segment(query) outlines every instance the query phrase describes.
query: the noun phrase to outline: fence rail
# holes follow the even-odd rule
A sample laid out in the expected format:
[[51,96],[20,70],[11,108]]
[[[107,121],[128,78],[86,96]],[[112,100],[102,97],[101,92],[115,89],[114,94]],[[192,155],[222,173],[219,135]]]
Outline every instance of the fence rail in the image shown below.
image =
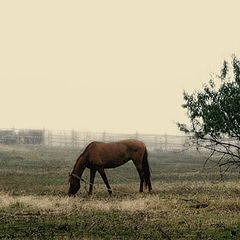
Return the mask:
[[183,150],[186,146],[190,138],[186,136],[163,135],[151,134],[142,134],[138,133],[130,134],[119,134],[103,132],[84,132],[72,130],[68,131],[39,129],[41,130],[23,129],[0,129],[0,144],[29,144],[40,145],[48,147],[78,148],[79,149],[86,147],[86,145],[92,141],[101,141],[106,142],[117,141],[132,138],[137,139],[143,141],[146,145],[149,151],[166,151]]

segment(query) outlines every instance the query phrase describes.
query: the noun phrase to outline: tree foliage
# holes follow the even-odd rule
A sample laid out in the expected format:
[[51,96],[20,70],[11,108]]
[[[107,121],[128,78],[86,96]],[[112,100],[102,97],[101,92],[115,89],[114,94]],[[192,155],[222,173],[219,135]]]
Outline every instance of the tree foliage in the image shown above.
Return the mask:
[[233,54],[231,63],[224,61],[220,74],[214,77],[217,81],[217,82],[212,79],[206,84],[204,85],[202,90],[197,91],[191,94],[184,92],[183,95],[185,102],[182,107],[186,109],[191,126],[187,126],[186,124],[178,123],[178,126],[180,130],[192,135],[197,141],[199,145],[212,151],[212,156],[214,152],[221,154],[221,156],[217,163],[221,166],[240,166],[240,60]]

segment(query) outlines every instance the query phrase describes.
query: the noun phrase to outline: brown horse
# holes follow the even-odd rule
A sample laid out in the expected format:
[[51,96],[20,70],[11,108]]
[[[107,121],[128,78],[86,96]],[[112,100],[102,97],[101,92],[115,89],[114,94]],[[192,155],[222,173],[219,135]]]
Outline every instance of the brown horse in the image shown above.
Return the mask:
[[96,171],[98,171],[107,187],[109,194],[113,193],[109,184],[104,169],[107,168],[114,168],[120,166],[124,164],[130,160],[132,160],[138,172],[140,179],[140,192],[143,192],[143,184],[145,180],[145,186],[148,186],[149,193],[152,190],[150,178],[150,172],[149,167],[146,147],[143,142],[136,140],[129,139],[117,142],[111,142],[107,143],[103,142],[93,142],[89,144],[81,155],[77,159],[72,172],[69,176],[69,187],[68,196],[75,195],[80,188],[80,181],[83,180],[81,177],[86,167],[90,169],[90,180],[89,193],[91,196],[93,187]]

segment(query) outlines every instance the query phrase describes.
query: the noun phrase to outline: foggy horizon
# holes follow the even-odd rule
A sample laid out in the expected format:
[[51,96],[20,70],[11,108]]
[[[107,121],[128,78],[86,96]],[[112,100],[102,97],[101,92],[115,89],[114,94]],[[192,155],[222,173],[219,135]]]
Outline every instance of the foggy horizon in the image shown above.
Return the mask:
[[0,60],[0,78],[2,89],[0,96],[1,106],[0,128],[66,130],[76,130],[90,132],[125,133],[182,135],[175,122],[188,123],[186,112],[182,107],[184,89],[189,93],[202,88],[203,83],[207,83],[210,79],[211,74],[219,74],[223,61],[231,59],[232,54],[239,55],[240,34],[238,30],[238,11],[240,3],[233,0],[227,2],[209,1],[194,2],[189,0],[177,1],[123,1],[119,2],[105,1],[82,2],[76,1],[67,2],[54,0],[37,2],[28,0],[16,1],[4,1],[0,2],[0,27],[1,31]]

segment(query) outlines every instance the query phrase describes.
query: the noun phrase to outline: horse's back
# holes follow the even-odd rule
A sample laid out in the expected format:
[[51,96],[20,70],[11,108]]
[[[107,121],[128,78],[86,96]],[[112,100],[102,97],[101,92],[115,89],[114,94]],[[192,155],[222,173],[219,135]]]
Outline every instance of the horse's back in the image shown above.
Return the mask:
[[146,148],[144,143],[138,140],[134,139],[126,139],[128,140],[124,140],[115,142],[94,142],[90,143],[91,147],[90,146],[89,150],[99,152],[109,152],[113,153],[124,152],[131,152],[144,151],[145,149]]
[[91,164],[102,165],[107,168],[116,167],[121,165],[125,163],[130,160],[130,159],[135,160],[139,158],[142,158],[145,150],[145,146],[144,143],[138,140],[132,139],[126,139],[128,140],[124,140],[116,142],[93,142],[88,145],[88,153],[89,163]]

